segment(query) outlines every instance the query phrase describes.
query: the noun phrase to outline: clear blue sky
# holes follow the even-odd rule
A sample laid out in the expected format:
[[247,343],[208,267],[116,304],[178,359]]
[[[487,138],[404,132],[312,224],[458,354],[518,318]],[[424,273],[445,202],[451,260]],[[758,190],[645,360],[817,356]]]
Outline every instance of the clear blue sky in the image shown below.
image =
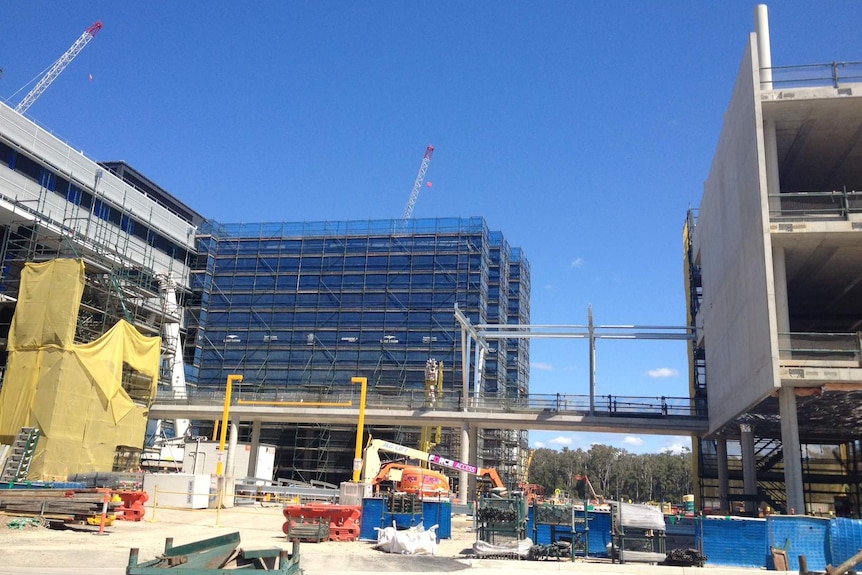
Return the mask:
[[[27,113],[31,118],[95,160],[125,160],[207,217],[232,222],[398,218],[403,211],[427,144],[437,148],[413,217],[482,216],[513,245],[522,247],[532,266],[532,322],[538,324],[584,324],[591,304],[597,324],[683,325],[685,320],[681,231],[688,207],[698,205],[748,34],[753,28],[754,1],[379,2],[52,2],[39,0],[6,4],[0,37],[0,98],[15,106],[28,90],[13,94],[57,59],[97,19],[105,27]],[[858,1],[769,3],[774,66],[862,60],[862,10]],[[682,343],[598,342],[597,391],[619,395],[686,395],[687,357]],[[532,346],[531,392],[588,394],[587,344],[537,340]],[[613,444],[637,453],[690,444],[687,438],[532,432],[533,446],[587,448],[594,442]]]

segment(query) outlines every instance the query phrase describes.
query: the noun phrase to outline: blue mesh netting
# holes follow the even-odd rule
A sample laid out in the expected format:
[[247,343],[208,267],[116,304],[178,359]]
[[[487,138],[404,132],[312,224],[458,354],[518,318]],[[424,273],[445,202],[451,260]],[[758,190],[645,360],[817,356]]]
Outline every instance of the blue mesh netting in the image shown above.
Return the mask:
[[809,570],[824,571],[827,565],[831,563],[831,552],[829,546],[829,519],[799,516],[769,516],[767,520],[768,546],[766,550],[769,558],[768,567],[773,568],[769,546],[786,550],[790,570],[799,571],[799,556],[804,555],[807,559]]
[[830,521],[830,543],[831,561],[833,565],[838,565],[856,554],[862,547],[862,520],[842,518],[836,518]]
[[696,539],[703,542],[702,552],[707,558],[707,565],[712,566],[717,565],[754,568],[763,568],[767,563],[767,552],[766,521],[761,519],[749,519],[735,518],[731,519],[713,518],[705,518],[696,524]]

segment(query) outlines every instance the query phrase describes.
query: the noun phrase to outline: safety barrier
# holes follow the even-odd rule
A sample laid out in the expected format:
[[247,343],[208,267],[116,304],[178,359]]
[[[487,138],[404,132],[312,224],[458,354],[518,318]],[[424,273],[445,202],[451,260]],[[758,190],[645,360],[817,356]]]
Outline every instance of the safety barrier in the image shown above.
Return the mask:
[[[283,524],[283,531],[290,540],[305,538],[309,540],[313,538],[321,539],[324,528],[320,525],[324,524],[328,525],[329,540],[336,541],[353,541],[359,538],[360,528],[361,506],[328,504],[311,504],[307,505],[288,505],[283,508],[284,517],[288,520]],[[309,526],[313,526],[311,531],[307,530]]]

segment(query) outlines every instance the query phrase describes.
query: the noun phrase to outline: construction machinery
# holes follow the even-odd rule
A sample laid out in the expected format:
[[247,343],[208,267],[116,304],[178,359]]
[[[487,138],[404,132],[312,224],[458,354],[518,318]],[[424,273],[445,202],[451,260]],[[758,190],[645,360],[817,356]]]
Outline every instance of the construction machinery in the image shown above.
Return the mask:
[[545,486],[538,484],[529,482],[529,472],[535,450],[530,450],[527,460],[524,466],[524,470],[522,478],[518,485],[519,490],[523,492],[524,496],[529,504],[543,501],[545,497]]
[[420,168],[415,181],[407,204],[402,215],[402,222],[404,222],[412,217],[413,210],[421,189],[421,186],[432,157],[434,151],[434,147],[429,145],[426,150],[421,163]]
[[[498,493],[506,492],[506,488],[495,468],[479,468],[459,461],[389,442],[375,439],[370,441],[364,452],[360,477],[361,482],[374,485],[377,491],[385,483],[390,483],[394,491],[429,496],[448,496],[451,492],[449,478],[442,472],[422,467],[422,462],[468,473],[487,480],[494,491]],[[418,460],[421,464],[412,464],[397,462],[381,463],[379,454],[380,451],[398,454],[410,459]]]
[[39,97],[63,71],[68,65],[83,49],[103,27],[101,22],[97,21],[84,32],[73,44],[48,70],[34,87],[15,108],[16,112],[23,114]]
[[[425,407],[434,409],[443,396],[443,362],[437,362],[434,358],[427,360],[424,373],[425,395]],[[421,430],[419,448],[421,451],[430,452],[441,440],[442,430],[442,426],[430,427],[425,426]]]

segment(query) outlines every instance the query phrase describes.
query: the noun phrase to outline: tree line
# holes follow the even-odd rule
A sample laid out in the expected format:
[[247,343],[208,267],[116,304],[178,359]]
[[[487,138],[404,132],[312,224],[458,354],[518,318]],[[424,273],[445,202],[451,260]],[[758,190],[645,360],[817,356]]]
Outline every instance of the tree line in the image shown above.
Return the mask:
[[[639,502],[661,502],[682,503],[684,495],[693,493],[692,455],[687,448],[680,454],[666,452],[651,454],[633,454],[624,449],[596,443],[587,452],[581,449],[573,450],[564,447],[561,451],[544,448],[533,450],[526,481],[544,486],[547,498],[553,496],[557,489],[575,498],[593,498],[589,488],[591,484],[596,494],[606,499]],[[589,484],[585,481],[584,476],[589,479]]]

